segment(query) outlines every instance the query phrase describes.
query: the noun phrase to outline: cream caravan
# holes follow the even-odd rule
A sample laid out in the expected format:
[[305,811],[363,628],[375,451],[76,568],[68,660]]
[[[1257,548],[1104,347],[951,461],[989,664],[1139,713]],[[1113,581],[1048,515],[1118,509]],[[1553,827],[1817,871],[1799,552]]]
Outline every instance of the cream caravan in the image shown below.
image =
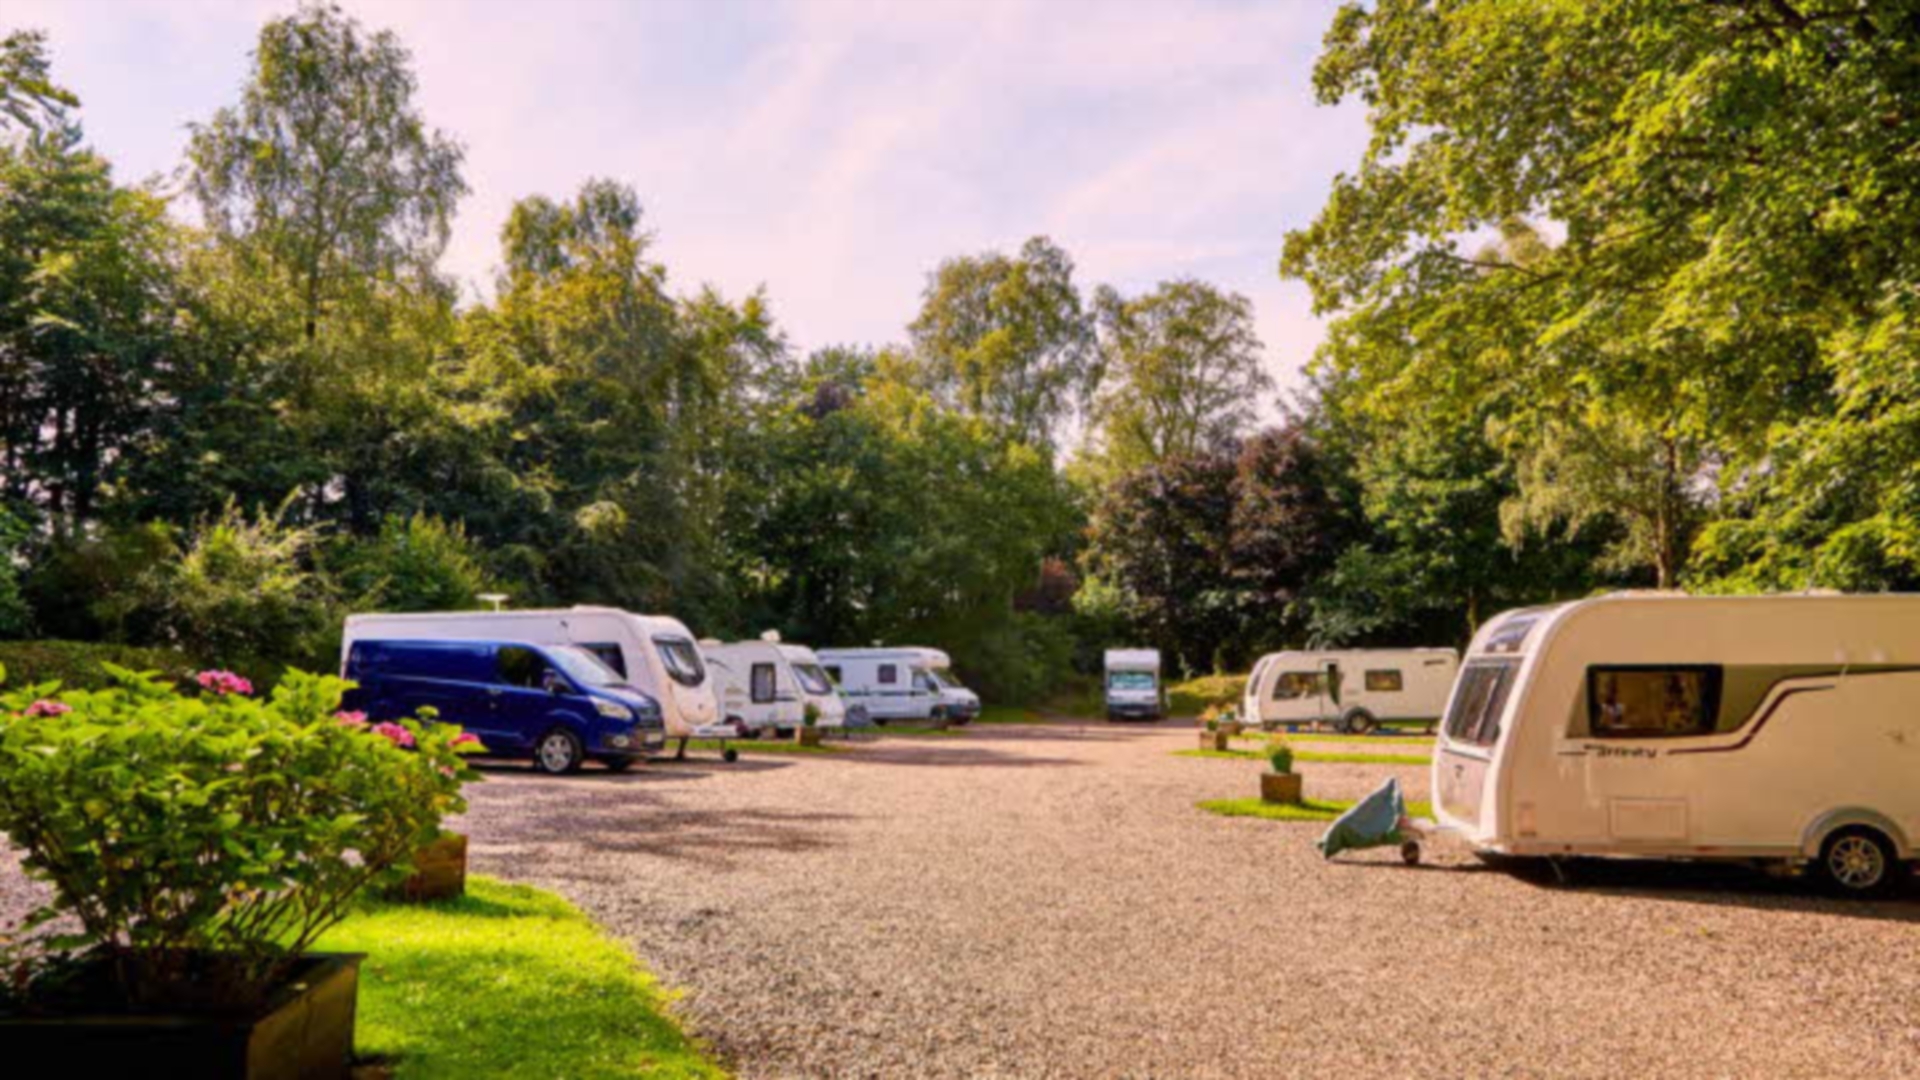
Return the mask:
[[353,615],[346,619],[342,663],[355,640],[377,638],[420,640],[508,640],[538,645],[571,644],[587,650],[660,704],[668,737],[679,740],[682,753],[696,730],[714,724],[719,710],[693,635],[685,625],[672,617],[640,615],[609,607],[578,606],[564,609]]
[[1255,664],[1243,695],[1244,721],[1270,727],[1286,724],[1330,724],[1347,733],[1366,733],[1381,723],[1395,721],[1437,721],[1445,709],[1459,664],[1457,652],[1442,648],[1415,648],[1332,651],[1290,651],[1268,654]]
[[1589,855],[1741,860],[1810,868],[1844,892],[1871,893],[1898,880],[1920,834],[1920,595],[1711,597],[1628,593],[1502,614],[1476,634],[1454,690],[1434,757],[1433,786],[1439,822],[1482,850],[1516,855]]
[[700,644],[725,719],[746,731],[763,734],[789,732],[803,724],[805,709],[811,704],[818,712],[817,725],[824,727],[842,727],[846,724],[847,707],[810,648],[781,642],[775,633],[758,640],[725,644],[709,640]]

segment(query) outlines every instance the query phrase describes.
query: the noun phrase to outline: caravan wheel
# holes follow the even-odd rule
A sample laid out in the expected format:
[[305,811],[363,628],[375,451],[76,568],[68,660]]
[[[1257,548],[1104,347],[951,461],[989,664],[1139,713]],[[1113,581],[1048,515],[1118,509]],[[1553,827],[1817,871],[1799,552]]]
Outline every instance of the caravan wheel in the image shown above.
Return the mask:
[[1886,891],[1895,879],[1896,854],[1890,841],[1878,831],[1863,827],[1851,827],[1834,832],[1823,844],[1817,870],[1828,886],[1844,896],[1872,896]]
[[1347,714],[1342,720],[1339,726],[1344,733],[1355,735],[1364,735],[1374,730],[1377,722],[1374,716],[1364,709],[1355,709]]

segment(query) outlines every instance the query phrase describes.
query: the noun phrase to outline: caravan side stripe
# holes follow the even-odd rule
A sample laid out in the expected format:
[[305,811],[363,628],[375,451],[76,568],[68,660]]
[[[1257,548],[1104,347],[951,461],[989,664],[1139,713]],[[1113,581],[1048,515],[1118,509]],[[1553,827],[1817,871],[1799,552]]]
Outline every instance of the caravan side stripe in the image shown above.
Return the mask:
[[1834,689],[1837,684],[1827,684],[1815,686],[1797,687],[1785,690],[1775,697],[1766,710],[1752,726],[1746,735],[1737,742],[1726,746],[1674,749],[1667,752],[1671,755],[1733,752],[1743,749],[1749,745],[1787,699],[1799,694],[1823,692]]

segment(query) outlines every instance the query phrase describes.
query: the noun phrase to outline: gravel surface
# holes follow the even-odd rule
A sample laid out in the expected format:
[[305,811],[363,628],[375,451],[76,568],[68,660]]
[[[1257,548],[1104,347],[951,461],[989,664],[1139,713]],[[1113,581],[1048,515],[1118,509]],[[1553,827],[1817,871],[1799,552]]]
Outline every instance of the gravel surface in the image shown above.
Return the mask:
[[[553,781],[503,766],[475,788],[468,822],[477,869],[560,889],[621,934],[664,979],[683,988],[687,1022],[743,1077],[1408,1075],[1920,1075],[1920,898],[1852,904],[1743,874],[1676,867],[1592,867],[1567,887],[1523,879],[1445,853],[1412,870],[1384,851],[1323,863],[1311,844],[1323,826],[1215,817],[1192,808],[1196,799],[1256,795],[1258,762],[1173,757],[1194,743],[1191,729],[1060,725],[974,729],[955,739],[889,737],[840,756],[752,756],[732,767],[710,759]],[[1309,795],[1355,798],[1395,773],[1413,798],[1426,795],[1423,767],[1305,765]],[[18,882],[0,870],[0,905]]]

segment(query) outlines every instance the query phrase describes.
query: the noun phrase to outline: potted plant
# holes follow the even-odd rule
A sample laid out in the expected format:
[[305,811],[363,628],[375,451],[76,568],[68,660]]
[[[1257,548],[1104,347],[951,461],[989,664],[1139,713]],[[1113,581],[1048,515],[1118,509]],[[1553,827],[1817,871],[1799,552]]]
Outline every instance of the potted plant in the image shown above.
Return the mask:
[[1222,729],[1218,706],[1210,705],[1201,715],[1202,730],[1200,734],[1199,745],[1202,750],[1226,751],[1230,748],[1229,735]]
[[807,702],[803,708],[802,723],[800,728],[796,730],[796,743],[801,746],[820,746],[822,738],[822,732],[818,725],[821,715],[820,709],[813,702]]
[[1233,704],[1224,702],[1215,704],[1219,714],[1221,730],[1231,737],[1240,735],[1246,730],[1238,715],[1237,709]]
[[0,829],[24,854],[25,872],[50,887],[52,900],[29,917],[27,927],[60,926],[60,932],[11,941],[2,957],[13,977],[0,991],[0,1053],[79,1075],[218,1078],[346,1078],[351,1067],[358,956],[313,953],[313,942],[348,914],[356,894],[406,876],[413,853],[437,835],[442,816],[463,810],[462,785],[473,777],[460,757],[467,744],[457,729],[410,720],[384,729],[334,719],[344,682],[290,671],[268,700],[257,700],[246,680],[225,672],[203,673],[197,695],[123,669],[109,668],[114,684],[100,691],[60,693],[58,683],[0,692]]
[[1268,744],[1268,756],[1270,770],[1261,774],[1261,797],[1263,801],[1273,803],[1299,804],[1303,797],[1302,778],[1293,771],[1293,751],[1284,739],[1275,739]]

